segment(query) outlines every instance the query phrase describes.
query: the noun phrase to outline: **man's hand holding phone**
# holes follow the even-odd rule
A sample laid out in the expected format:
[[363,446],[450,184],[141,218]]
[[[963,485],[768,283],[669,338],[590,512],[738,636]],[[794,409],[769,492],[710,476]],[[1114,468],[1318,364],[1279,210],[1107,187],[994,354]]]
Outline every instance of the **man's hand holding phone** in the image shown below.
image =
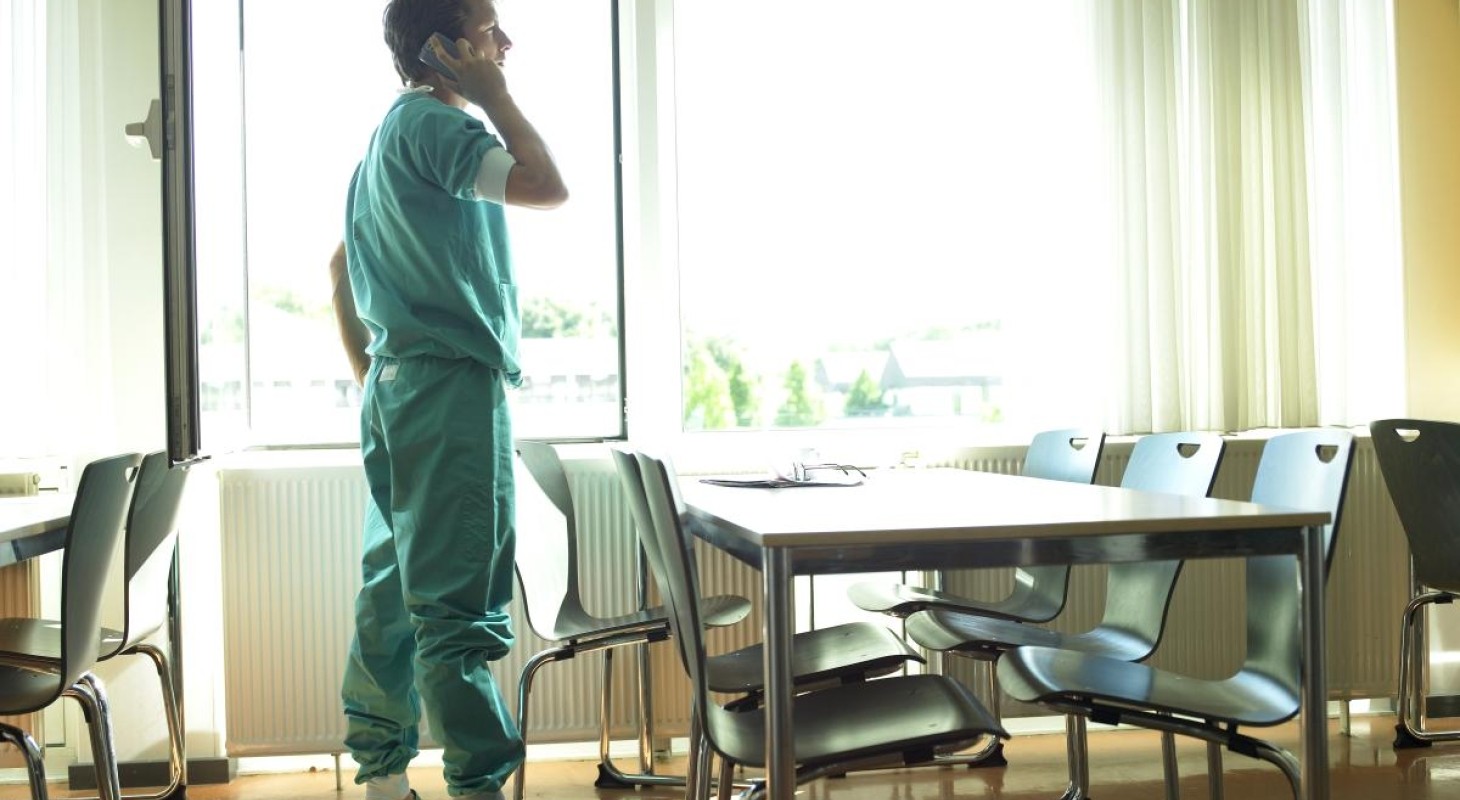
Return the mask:
[[443,34],[435,33],[426,41],[419,55],[421,61],[434,69],[450,83],[448,87],[473,103],[490,112],[495,104],[507,97],[507,89],[503,72],[500,66],[475,48],[467,39],[461,39],[453,42]]

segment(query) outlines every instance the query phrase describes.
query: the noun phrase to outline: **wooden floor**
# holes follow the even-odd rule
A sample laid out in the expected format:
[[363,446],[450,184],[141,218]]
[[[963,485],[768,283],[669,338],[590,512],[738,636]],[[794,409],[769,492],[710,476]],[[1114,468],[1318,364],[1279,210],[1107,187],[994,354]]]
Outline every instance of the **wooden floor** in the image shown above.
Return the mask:
[[[1065,786],[1064,738],[1060,735],[1025,735],[1007,743],[1008,768],[971,770],[965,767],[926,768],[857,773],[846,778],[815,781],[803,787],[798,800],[933,800],[1056,798]],[[1454,800],[1460,797],[1460,742],[1397,752],[1392,749],[1393,716],[1354,717],[1351,736],[1339,736],[1335,721],[1330,739],[1332,800]],[[1092,732],[1091,789],[1098,800],[1143,800],[1163,797],[1159,742],[1155,735],[1140,731]],[[333,771],[279,775],[243,775],[228,784],[191,787],[186,795],[192,800],[337,800],[363,798],[364,792],[346,777],[344,791],[336,792]],[[592,785],[597,769],[590,761],[541,761],[528,764],[528,797],[561,800],[625,800],[682,797],[682,790],[667,788],[636,790],[596,790]],[[1287,800],[1290,796],[1285,779],[1269,765],[1229,753],[1226,757],[1226,796],[1235,800]],[[1207,798],[1204,744],[1182,740],[1178,747],[1184,798]],[[411,770],[411,782],[424,800],[448,800],[438,768],[424,767]],[[1272,738],[1296,752],[1296,725],[1277,728]],[[24,786],[0,786],[0,800],[29,796]],[[683,758],[666,761],[660,772],[682,771]],[[53,785],[53,799],[72,796],[60,785]]]

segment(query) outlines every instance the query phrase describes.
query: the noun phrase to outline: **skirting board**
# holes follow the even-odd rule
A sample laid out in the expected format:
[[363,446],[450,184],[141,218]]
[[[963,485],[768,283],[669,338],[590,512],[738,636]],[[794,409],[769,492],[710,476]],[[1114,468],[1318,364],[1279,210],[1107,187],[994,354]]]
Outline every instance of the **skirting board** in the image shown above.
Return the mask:
[[[188,760],[187,785],[219,784],[228,783],[236,776],[237,759],[214,757]],[[166,784],[169,777],[169,764],[165,761],[149,761],[145,762],[124,762],[118,765],[119,780],[122,787],[158,787]],[[74,791],[88,791],[97,789],[95,771],[91,764],[79,763],[68,767],[68,787]]]

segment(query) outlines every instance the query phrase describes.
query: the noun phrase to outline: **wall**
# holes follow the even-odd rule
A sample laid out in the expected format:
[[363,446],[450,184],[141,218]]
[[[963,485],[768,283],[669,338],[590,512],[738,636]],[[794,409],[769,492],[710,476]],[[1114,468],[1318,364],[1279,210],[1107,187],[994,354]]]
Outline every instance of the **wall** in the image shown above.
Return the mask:
[[1454,307],[1460,299],[1460,134],[1460,4],[1453,0],[1394,0],[1397,60],[1402,218],[1406,283],[1405,292],[1409,413],[1417,417],[1460,420],[1460,316]]

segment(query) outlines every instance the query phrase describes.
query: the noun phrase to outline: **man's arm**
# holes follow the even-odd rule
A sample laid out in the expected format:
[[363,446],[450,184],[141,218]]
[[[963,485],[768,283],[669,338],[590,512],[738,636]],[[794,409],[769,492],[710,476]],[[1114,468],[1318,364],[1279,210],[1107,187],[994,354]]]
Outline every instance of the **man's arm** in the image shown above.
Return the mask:
[[342,342],[358,384],[363,386],[371,361],[366,349],[371,339],[369,331],[358,317],[349,280],[345,245],[341,243],[330,260],[330,271],[333,284],[332,304]]
[[507,204],[543,209],[556,208],[567,201],[568,192],[549,149],[534,127],[525,117],[508,90],[501,67],[462,40],[462,54],[458,59],[441,49],[439,42],[432,40],[431,44],[437,55],[458,77],[456,87],[462,97],[484,110],[507,150],[517,162],[511,169],[506,182],[505,199]]
[[551,153],[542,138],[523,114],[504,87],[500,95],[478,105],[484,109],[508,151],[517,161],[508,174],[505,196],[507,204],[544,209],[556,208],[566,202],[568,194]]

